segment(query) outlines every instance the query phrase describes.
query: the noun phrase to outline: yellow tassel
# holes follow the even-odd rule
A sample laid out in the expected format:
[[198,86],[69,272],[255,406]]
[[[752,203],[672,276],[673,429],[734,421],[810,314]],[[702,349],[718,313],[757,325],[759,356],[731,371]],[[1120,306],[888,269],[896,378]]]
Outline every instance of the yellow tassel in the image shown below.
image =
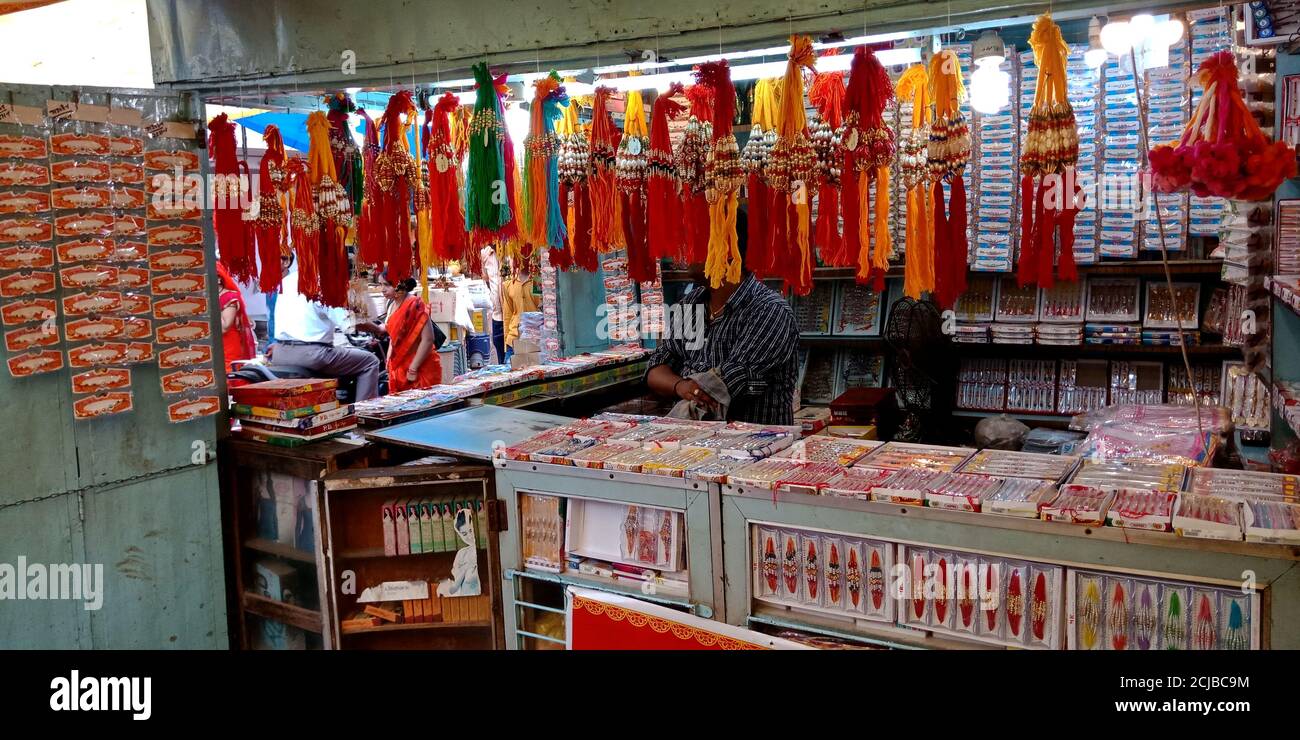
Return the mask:
[[892,241],[889,229],[889,221],[888,216],[889,210],[890,170],[888,166],[881,166],[877,168],[876,181],[875,232],[874,245],[872,255],[872,267],[882,272],[887,272],[889,268],[889,260],[893,253]]
[[734,192],[720,197],[709,205],[710,215],[710,236],[705,268],[705,274],[709,281],[711,288],[718,289],[725,283],[738,284],[741,278],[741,261],[736,233],[736,225],[738,206],[738,193]]
[[870,211],[870,186],[871,182],[867,172],[863,171],[857,175],[859,181],[858,188],[860,218],[858,226],[859,247],[857,279],[865,280],[868,276],[870,268],[870,244],[871,222],[873,215]]

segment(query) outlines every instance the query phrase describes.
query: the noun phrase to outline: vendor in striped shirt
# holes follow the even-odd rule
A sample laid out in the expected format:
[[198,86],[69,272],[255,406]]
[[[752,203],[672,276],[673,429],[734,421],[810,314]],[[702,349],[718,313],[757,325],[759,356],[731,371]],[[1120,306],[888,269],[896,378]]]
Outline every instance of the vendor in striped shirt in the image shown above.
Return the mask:
[[[724,283],[719,289],[710,289],[702,263],[689,266],[693,287],[672,309],[687,320],[668,322],[669,330],[649,360],[646,378],[649,388],[658,395],[700,403],[717,412],[721,404],[691,376],[714,369],[730,398],[724,409],[727,421],[790,425],[793,421],[797,360],[798,333],[790,306],[779,293],[765,286],[745,268],[738,283]],[[743,208],[737,217],[738,244],[743,262],[747,241],[746,216]],[[702,329],[690,318],[694,315],[703,318],[703,342],[697,334]],[[674,325],[684,325],[685,331],[672,331]]]

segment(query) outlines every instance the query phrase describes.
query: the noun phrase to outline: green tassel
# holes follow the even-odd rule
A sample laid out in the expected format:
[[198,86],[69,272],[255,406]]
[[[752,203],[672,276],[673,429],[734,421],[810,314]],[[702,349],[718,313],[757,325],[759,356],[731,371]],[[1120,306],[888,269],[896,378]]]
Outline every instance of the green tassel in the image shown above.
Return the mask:
[[[499,181],[504,189],[504,166],[502,146],[494,126],[484,131],[472,132],[469,138],[469,158],[466,191],[466,218],[468,231],[476,228],[495,230],[502,226],[501,213],[503,204],[494,203],[493,196]],[[494,82],[486,62],[480,62],[472,67],[477,87],[477,94],[474,112],[475,119],[497,114],[497,103]]]

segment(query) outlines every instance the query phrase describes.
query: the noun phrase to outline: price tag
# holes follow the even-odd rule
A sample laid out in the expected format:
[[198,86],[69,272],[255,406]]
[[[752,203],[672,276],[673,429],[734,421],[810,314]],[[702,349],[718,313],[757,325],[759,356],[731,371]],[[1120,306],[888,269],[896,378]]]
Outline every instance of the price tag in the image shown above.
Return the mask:
[[163,135],[167,128],[166,122],[156,122],[147,126],[146,130],[148,134],[154,137],[159,137]]
[[13,106],[8,104],[0,104],[0,122],[7,123],[15,123],[19,122],[15,119]]
[[56,101],[47,101],[47,112],[51,119],[56,120],[69,120],[74,116],[77,107],[75,103]]

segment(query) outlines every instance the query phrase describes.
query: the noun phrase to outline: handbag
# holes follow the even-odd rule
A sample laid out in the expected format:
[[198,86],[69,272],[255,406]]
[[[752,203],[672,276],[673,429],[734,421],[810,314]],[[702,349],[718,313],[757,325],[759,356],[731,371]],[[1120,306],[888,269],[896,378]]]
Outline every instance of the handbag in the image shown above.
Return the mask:
[[437,324],[431,321],[434,334],[434,349],[436,350],[441,349],[448,339],[446,335]]

